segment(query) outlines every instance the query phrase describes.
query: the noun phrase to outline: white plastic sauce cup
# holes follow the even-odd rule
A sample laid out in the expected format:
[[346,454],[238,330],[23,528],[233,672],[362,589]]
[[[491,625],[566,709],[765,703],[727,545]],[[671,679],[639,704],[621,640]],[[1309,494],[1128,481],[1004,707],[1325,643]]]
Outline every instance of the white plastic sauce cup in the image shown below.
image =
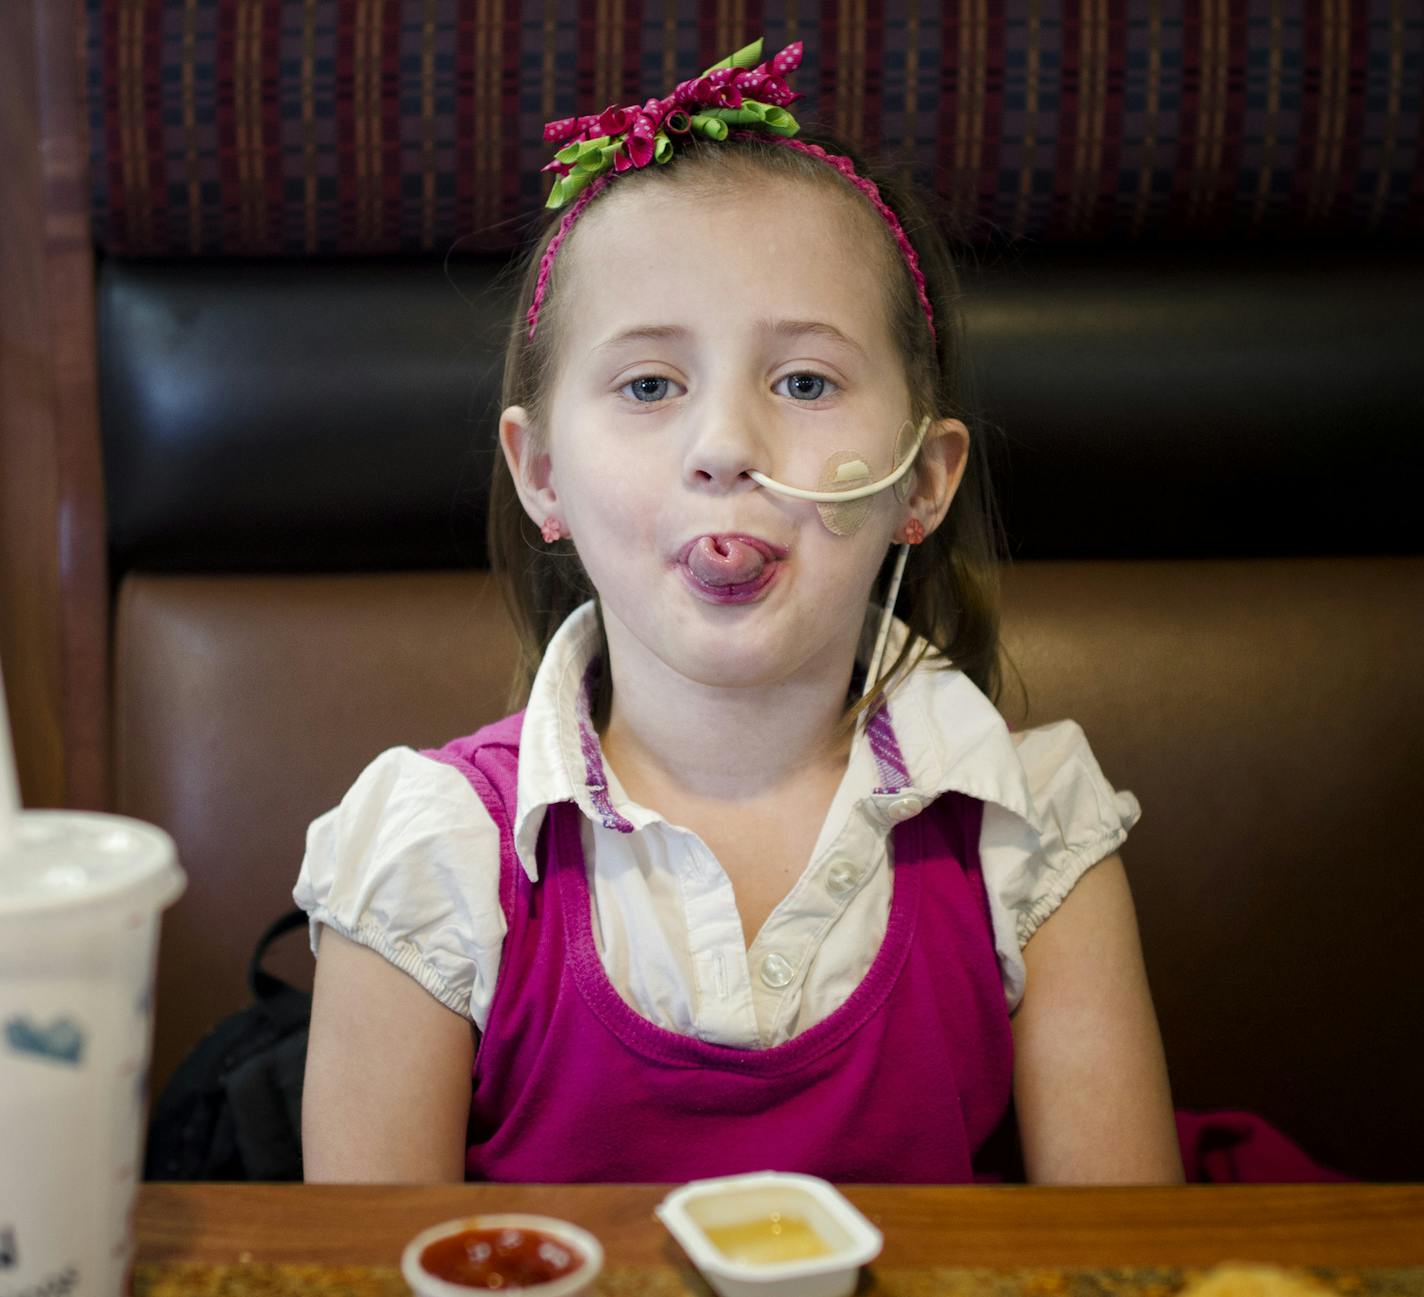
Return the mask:
[[124,1291],[132,1247],[131,1218],[141,1159],[152,1029],[153,990],[160,913],[186,886],[171,837],[153,826],[122,817],[79,812],[31,811],[20,814],[14,843],[0,857],[0,1297],[117,1297]]
[[[880,1232],[828,1181],[803,1173],[765,1171],[693,1181],[673,1190],[654,1210],[719,1297],[851,1297],[857,1286],[860,1268],[878,1256],[884,1241]],[[748,1261],[725,1255],[708,1231],[723,1227],[780,1220],[783,1214],[803,1222],[824,1247],[824,1252],[811,1257],[771,1261]]]

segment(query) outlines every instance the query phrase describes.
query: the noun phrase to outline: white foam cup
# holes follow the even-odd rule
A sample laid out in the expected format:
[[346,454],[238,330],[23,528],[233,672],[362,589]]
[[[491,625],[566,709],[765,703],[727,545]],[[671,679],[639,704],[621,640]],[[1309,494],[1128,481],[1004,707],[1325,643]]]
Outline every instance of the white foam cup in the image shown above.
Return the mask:
[[127,1289],[134,1197],[140,1175],[152,1031],[153,993],[160,913],[186,886],[171,837],[151,825],[118,816],[79,812],[30,811],[19,813],[12,842],[0,855],[0,1297],[117,1297]]

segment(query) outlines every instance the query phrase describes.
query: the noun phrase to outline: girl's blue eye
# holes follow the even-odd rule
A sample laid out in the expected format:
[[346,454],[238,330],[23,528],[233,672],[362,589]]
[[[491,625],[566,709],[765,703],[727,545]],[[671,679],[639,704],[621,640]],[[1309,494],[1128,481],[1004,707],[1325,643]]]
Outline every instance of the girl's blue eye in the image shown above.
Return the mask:
[[815,401],[823,395],[828,381],[819,375],[808,373],[796,373],[788,376],[785,380],[788,384],[788,393],[793,399],[800,400]]
[[663,399],[667,395],[668,379],[651,376],[644,376],[633,380],[625,386],[632,391],[634,399],[641,402],[649,403]]

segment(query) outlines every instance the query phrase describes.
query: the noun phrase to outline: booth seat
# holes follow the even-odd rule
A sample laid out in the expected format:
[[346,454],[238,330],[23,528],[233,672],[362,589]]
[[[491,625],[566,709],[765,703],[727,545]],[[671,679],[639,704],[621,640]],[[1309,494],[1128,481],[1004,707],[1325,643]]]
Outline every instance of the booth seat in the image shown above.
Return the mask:
[[[1418,8],[1281,6],[1265,17],[1132,3],[1097,21],[1070,6],[969,22],[951,5],[898,27],[886,18],[767,24],[768,50],[803,37],[805,108],[870,144],[900,148],[935,186],[961,254],[972,388],[967,422],[991,447],[1011,558],[1003,574],[1008,681],[999,707],[1018,727],[1071,717],[1083,726],[1110,781],[1137,794],[1145,813],[1124,849],[1178,1106],[1259,1112],[1323,1163],[1364,1179],[1424,1178],[1424,987],[1413,954],[1421,850],[1414,830],[1424,731],[1424,566],[1417,520],[1424,299],[1417,81]],[[164,825],[176,836],[190,888],[163,920],[153,1084],[159,1087],[207,1028],[246,1002],[245,965],[259,932],[289,905],[306,828],[386,746],[439,744],[507,711],[513,639],[486,566],[483,531],[512,251],[539,202],[540,124],[677,81],[757,34],[720,17],[612,16],[600,63],[585,24],[530,4],[503,24],[475,18],[474,6],[162,3],[88,0],[87,58],[97,349],[112,609],[112,808]],[[309,984],[311,955],[293,938],[275,967]]]

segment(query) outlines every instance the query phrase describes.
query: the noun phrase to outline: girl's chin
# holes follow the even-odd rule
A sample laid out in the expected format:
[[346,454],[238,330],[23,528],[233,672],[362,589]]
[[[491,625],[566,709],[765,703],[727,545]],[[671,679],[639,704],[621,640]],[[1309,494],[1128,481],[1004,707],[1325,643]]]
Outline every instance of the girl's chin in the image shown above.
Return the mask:
[[680,676],[702,687],[735,690],[781,688],[791,683],[808,668],[814,670],[812,660],[816,655],[807,653],[808,639],[805,635],[758,635],[750,624],[745,621],[724,633],[716,632],[716,639],[709,642],[706,629],[674,649],[675,657],[668,663]]
[[659,659],[673,674],[704,688],[751,689],[785,686],[808,671],[818,676],[829,666],[829,658],[854,653],[864,619],[858,616],[853,627],[842,626],[827,606],[806,607],[789,572],[779,570],[753,597],[741,602],[718,602],[698,597],[681,574],[674,571],[671,602],[631,600],[624,617],[605,600],[605,622],[615,645],[626,635],[635,659],[641,651]]

